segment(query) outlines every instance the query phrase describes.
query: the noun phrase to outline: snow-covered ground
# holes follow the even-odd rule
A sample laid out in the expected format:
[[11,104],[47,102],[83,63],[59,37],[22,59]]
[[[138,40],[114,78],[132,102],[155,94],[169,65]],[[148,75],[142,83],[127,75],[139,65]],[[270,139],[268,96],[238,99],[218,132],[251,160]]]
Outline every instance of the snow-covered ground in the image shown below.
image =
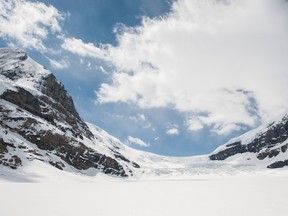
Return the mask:
[[69,216],[88,215],[111,216],[183,216],[200,215],[233,216],[252,215],[269,216],[273,215],[286,216],[288,211],[287,199],[288,189],[287,185],[288,179],[288,169],[270,170],[265,170],[250,172],[243,171],[224,173],[216,169],[207,173],[194,173],[179,175],[150,175],[126,179],[107,176],[101,173],[95,173],[90,176],[61,171],[39,161],[35,161],[30,167],[19,169],[17,175],[9,168],[1,167],[0,188],[1,194],[0,198],[1,216],[17,216],[21,215],[38,216]]
[[42,171],[51,178],[39,178],[38,180],[36,175],[30,177],[40,182],[35,184],[27,183],[17,183],[5,182],[1,178],[0,188],[1,194],[0,198],[1,216],[17,216],[21,215],[38,216],[69,216],[88,215],[111,216],[184,216],[198,215],[235,216],[251,215],[268,216],[274,215],[281,216],[287,215],[288,210],[287,199],[288,189],[287,185],[288,179],[288,170],[279,172],[277,171],[270,171],[253,174],[243,174],[219,176],[220,175],[203,175],[187,177],[182,179],[157,178],[148,180],[126,180],[108,177],[100,174],[95,177],[65,176],[55,172],[53,177],[53,171],[48,169]]

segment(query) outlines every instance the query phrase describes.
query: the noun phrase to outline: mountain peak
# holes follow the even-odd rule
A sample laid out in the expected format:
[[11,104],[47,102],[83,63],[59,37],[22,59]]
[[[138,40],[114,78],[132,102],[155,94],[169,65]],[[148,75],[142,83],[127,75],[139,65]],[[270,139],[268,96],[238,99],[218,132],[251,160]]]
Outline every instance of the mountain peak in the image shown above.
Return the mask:
[[44,67],[32,59],[23,51],[19,49],[5,48],[0,48],[0,71],[1,81],[4,87],[2,87],[2,93],[7,89],[11,90],[16,86],[20,87],[28,91],[34,95],[41,95],[41,82],[43,78],[51,74],[48,70],[44,69]]
[[[24,161],[36,159],[47,163],[54,166],[59,169],[64,169],[70,166],[78,170],[86,170],[90,168],[95,168],[109,174],[124,176],[129,176],[132,172],[129,167],[134,165],[131,161],[116,153],[119,157],[115,158],[105,155],[97,151],[95,147],[97,141],[93,134],[85,122],[81,118],[76,110],[72,98],[61,83],[57,81],[56,77],[49,71],[29,57],[26,53],[18,49],[2,48],[0,52],[0,128],[3,132],[0,136],[3,149],[0,149],[0,163],[13,168],[20,166],[25,165]],[[16,149],[23,152],[21,156],[11,154]]]
[[41,65],[36,62],[32,59],[28,57],[27,53],[19,49],[5,48],[0,48],[0,75],[4,76],[4,79],[2,76],[2,83],[4,80],[6,88],[2,87],[2,93],[9,89],[15,91],[15,88],[21,89],[27,91],[33,95],[37,95],[43,98],[45,97],[53,99],[56,102],[61,104],[65,110],[66,110],[78,119],[80,119],[79,115],[75,108],[73,101],[71,97],[67,92],[62,84],[58,82],[55,76],[51,72],[47,70]]

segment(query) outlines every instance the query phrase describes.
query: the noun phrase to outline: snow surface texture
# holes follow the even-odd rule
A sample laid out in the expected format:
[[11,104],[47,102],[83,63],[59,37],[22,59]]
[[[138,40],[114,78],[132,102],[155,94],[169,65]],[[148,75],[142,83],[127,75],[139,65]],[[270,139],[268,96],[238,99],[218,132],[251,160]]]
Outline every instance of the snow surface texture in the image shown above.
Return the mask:
[[48,168],[46,175],[54,176],[54,182],[57,178],[57,183],[50,183],[44,182],[36,184],[25,184],[1,183],[0,188],[1,194],[0,199],[1,207],[1,216],[16,216],[20,215],[39,216],[67,216],[90,215],[113,216],[158,216],[160,215],[171,216],[179,215],[184,216],[199,215],[232,216],[254,215],[269,216],[273,215],[282,216],[287,216],[288,208],[286,196],[288,192],[287,184],[288,176],[288,172],[269,172],[256,175],[239,175],[231,177],[225,176],[221,177],[217,176],[201,176],[184,180],[168,180],[158,179],[147,181],[125,181],[118,179],[112,179],[102,175],[95,178],[71,176],[64,178],[63,174],[56,173]]

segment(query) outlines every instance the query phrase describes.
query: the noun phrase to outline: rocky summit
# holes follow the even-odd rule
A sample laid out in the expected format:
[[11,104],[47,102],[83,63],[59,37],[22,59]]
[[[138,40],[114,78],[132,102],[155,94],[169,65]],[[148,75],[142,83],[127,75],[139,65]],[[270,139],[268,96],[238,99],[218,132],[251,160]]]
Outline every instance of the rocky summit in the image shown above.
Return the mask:
[[75,108],[72,98],[67,92],[62,84],[57,81],[54,75],[29,57],[26,53],[18,49],[2,48],[0,51],[0,165],[9,167],[13,169],[26,165],[35,160],[41,161],[62,170],[71,169],[83,171],[94,168],[107,174],[126,177],[133,174],[133,169],[140,166],[119,153],[116,149],[110,149],[109,155],[99,152],[95,146],[101,145],[101,141],[91,131],[87,125],[81,118]]

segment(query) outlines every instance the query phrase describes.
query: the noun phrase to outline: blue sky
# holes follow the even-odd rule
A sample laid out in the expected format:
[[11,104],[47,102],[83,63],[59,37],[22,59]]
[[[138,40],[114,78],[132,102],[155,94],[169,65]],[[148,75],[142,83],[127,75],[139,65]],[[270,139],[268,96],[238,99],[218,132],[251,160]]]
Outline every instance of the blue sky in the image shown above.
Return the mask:
[[11,46],[23,48],[29,55],[54,73],[64,85],[73,98],[77,109],[84,120],[96,124],[125,143],[135,148],[164,155],[185,156],[209,153],[231,138],[268,121],[279,113],[287,110],[288,52],[288,9],[287,2],[283,0],[235,0],[227,1],[205,0],[85,0],[50,0],[36,1],[14,0],[1,0],[0,5],[0,47]]

